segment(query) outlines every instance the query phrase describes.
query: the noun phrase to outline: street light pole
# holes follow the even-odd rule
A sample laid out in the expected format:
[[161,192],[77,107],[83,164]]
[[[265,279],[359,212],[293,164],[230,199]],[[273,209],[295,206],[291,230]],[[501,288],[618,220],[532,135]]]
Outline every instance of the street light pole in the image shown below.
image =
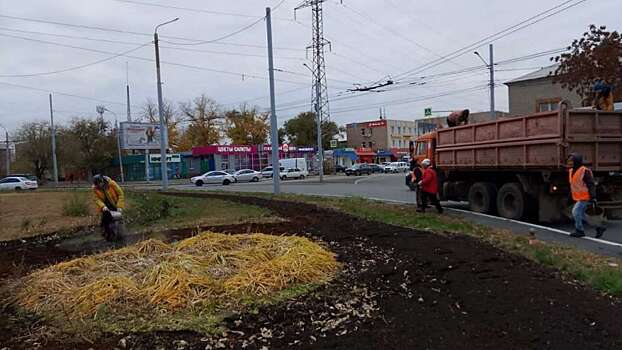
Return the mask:
[[51,124],[51,141],[52,151],[53,171],[54,181],[56,186],[58,186],[58,168],[57,164],[56,145],[56,130],[54,125],[53,112],[52,95],[50,92],[49,97],[50,114]]
[[162,90],[161,83],[160,62],[159,53],[158,28],[165,25],[179,20],[178,16],[177,18],[160,24],[155,27],[154,32],[155,60],[156,59],[157,86],[158,100],[158,106],[160,130],[160,150],[161,160],[160,158],[161,166],[161,180],[162,190],[167,190],[168,186],[168,178],[166,156],[166,152],[168,145],[167,125],[164,119]]
[[495,94],[494,73],[494,69],[493,46],[492,42],[489,46],[489,59],[490,63],[486,62],[486,60],[476,51],[473,53],[476,55],[482,60],[489,70],[489,76],[490,80],[489,84],[490,88],[490,112],[491,120],[496,119],[495,104]]
[[276,195],[280,193],[280,175],[279,152],[278,131],[275,100],[274,67],[273,64],[272,30],[271,23],[271,9],[267,6],[266,11],[267,39],[268,53],[269,75],[270,96],[271,110],[270,119],[271,133],[271,147],[272,151],[271,154],[273,174],[273,193]]

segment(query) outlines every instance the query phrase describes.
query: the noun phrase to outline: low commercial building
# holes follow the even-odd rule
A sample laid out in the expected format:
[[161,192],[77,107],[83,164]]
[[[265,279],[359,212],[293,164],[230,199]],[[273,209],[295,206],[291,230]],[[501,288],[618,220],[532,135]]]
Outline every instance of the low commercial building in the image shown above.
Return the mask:
[[582,107],[582,97],[575,92],[564,88],[559,84],[553,82],[558,63],[538,70],[507,82],[504,84],[508,86],[509,96],[509,114],[512,116],[529,114],[554,110],[558,109],[558,103],[563,100],[569,101],[573,107]]
[[[200,170],[196,173],[201,173],[213,170],[246,169],[244,168],[259,170],[267,166],[271,165],[271,145],[209,145],[209,146],[192,147],[193,164],[190,167],[193,171]],[[317,167],[316,152],[316,147],[306,146],[299,146],[283,144],[279,146],[279,159],[288,158],[305,158],[311,171]]]
[[346,124],[347,139],[348,147],[356,150],[360,162],[379,162],[400,160],[404,155],[408,155],[408,149],[410,141],[414,141],[416,137],[416,125],[415,121],[384,119]]

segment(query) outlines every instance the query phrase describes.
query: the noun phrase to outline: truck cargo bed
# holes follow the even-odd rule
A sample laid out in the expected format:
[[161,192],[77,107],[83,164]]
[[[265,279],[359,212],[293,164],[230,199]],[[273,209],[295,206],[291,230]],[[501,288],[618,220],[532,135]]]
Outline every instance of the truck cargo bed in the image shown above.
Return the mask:
[[437,130],[436,163],[438,167],[449,170],[456,169],[514,169],[561,170],[564,166],[569,152],[578,152],[583,155],[586,163],[594,172],[615,171],[622,171],[622,113],[590,110],[568,110],[563,104],[558,111],[547,112]]

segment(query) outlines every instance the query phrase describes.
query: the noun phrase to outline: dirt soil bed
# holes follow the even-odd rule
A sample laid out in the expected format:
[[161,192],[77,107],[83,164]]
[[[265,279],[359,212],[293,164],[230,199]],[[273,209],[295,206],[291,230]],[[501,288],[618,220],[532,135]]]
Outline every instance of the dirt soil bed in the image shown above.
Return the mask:
[[[210,228],[222,232],[252,232],[300,234],[318,238],[328,243],[346,268],[345,272],[328,286],[322,287],[310,294],[278,305],[267,305],[247,314],[233,314],[227,320],[226,331],[214,337],[190,332],[156,332],[144,334],[112,335],[93,344],[89,340],[67,343],[58,339],[40,322],[26,315],[19,315],[11,308],[4,309],[0,318],[0,344],[9,348],[84,349],[108,349],[112,348],[157,349],[275,348],[336,349],[622,349],[622,330],[618,322],[622,309],[620,302],[602,295],[571,281],[564,281],[557,272],[515,255],[509,254],[473,238],[459,235],[441,235],[373,222],[311,205],[274,201],[258,198],[196,193],[179,195],[218,198],[265,207],[288,221],[283,223],[231,225]],[[98,241],[78,241],[75,237],[4,244],[0,249],[0,270],[4,277],[23,274],[31,269],[111,247]],[[192,235],[191,229],[160,234],[168,240],[175,240]],[[88,237],[95,234],[86,232],[76,237]]]

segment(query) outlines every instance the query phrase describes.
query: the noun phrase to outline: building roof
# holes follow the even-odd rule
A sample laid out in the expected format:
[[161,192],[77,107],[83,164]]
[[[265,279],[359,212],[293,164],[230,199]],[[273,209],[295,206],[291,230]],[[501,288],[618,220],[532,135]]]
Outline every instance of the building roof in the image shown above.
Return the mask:
[[538,70],[519,77],[509,81],[504,84],[509,84],[526,81],[540,79],[548,77],[555,74],[556,69],[558,68],[559,64],[555,64],[550,66],[544,67]]

